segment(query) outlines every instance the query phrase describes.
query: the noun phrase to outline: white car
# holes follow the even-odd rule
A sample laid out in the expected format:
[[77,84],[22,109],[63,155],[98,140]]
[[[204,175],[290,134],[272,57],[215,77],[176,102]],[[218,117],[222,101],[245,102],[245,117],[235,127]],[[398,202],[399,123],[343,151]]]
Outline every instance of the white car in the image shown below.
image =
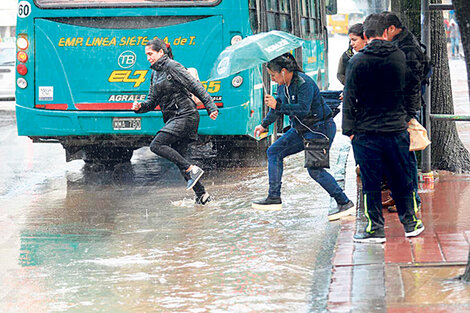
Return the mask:
[[0,99],[15,98],[15,91],[16,83],[15,79],[16,73],[15,74],[16,53],[16,49],[14,45],[0,45]]

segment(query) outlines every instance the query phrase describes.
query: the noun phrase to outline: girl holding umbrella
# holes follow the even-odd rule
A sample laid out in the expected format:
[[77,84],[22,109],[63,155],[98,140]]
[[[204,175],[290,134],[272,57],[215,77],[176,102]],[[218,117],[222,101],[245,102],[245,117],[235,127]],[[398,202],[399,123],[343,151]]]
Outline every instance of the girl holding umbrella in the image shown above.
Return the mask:
[[[265,103],[270,109],[267,115],[255,129],[255,137],[266,131],[268,126],[278,119],[281,114],[289,115],[291,128],[267,149],[268,163],[269,189],[267,198],[253,202],[252,207],[257,209],[274,210],[282,208],[281,193],[281,184],[283,169],[283,159],[288,156],[304,150],[303,138],[310,139],[326,135],[329,139],[330,147],[336,132],[336,128],[331,109],[325,104],[318,87],[312,79],[301,71],[291,53],[286,53],[268,62],[267,66],[271,79],[279,85],[277,98],[266,94]],[[325,189],[337,202],[337,208],[328,215],[329,220],[335,220],[355,212],[355,207],[331,175],[324,168],[307,168],[309,175]]]

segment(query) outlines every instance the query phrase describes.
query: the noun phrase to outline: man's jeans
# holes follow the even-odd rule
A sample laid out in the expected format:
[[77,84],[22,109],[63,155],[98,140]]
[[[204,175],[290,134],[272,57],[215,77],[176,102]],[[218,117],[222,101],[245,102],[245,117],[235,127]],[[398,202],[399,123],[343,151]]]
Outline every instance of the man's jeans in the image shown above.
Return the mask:
[[[267,149],[268,163],[269,185],[269,197],[278,198],[281,194],[281,183],[283,171],[283,159],[288,156],[295,154],[304,150],[303,137],[293,128],[291,128]],[[318,183],[336,200],[338,204],[346,204],[349,200],[337,183],[335,179],[324,169],[315,169],[307,168],[309,175]],[[325,127],[321,124],[312,130],[324,133],[329,138],[331,147],[336,131],[336,126],[332,118],[325,122]],[[302,135],[307,139],[320,138],[324,136],[309,132]]]
[[364,205],[365,215],[368,220],[366,231],[371,233],[378,229],[383,229],[384,223],[381,201],[381,181],[384,173],[385,174],[394,198],[400,220],[407,230],[414,227],[418,221],[415,215],[415,200],[413,196],[413,163],[409,149],[409,133],[405,130],[404,132],[389,134],[356,134],[352,141],[355,158],[360,167],[362,184],[364,199]]

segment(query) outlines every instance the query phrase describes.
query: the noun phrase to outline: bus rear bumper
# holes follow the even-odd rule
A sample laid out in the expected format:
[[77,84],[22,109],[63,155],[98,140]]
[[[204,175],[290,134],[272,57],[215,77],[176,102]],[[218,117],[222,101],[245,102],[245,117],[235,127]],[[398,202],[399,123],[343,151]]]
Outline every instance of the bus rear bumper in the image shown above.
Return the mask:
[[[48,110],[26,107],[16,104],[16,111],[18,136],[43,137],[70,136],[112,135],[155,135],[158,130],[163,126],[163,121],[160,112],[153,112],[143,115],[128,111],[107,111],[103,112],[89,111],[80,111]],[[141,118],[141,129],[137,130],[119,130],[113,129],[113,119],[114,117]]]

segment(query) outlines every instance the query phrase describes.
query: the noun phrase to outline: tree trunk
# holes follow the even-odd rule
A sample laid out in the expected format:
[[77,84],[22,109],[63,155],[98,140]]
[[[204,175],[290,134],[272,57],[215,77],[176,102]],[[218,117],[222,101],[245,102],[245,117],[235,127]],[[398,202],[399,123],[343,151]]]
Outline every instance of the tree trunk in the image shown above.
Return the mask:
[[470,250],[469,252],[468,260],[467,262],[466,269],[464,273],[460,278],[462,280],[468,282],[470,282]]
[[[432,101],[431,106],[431,113],[440,114],[454,114],[454,110],[447,50],[447,45],[443,19],[443,15],[441,11],[431,11],[431,20],[431,59],[434,66],[432,80],[431,97]],[[431,127],[431,139],[432,143],[431,148],[431,165],[433,169],[446,170],[453,172],[470,172],[470,155],[462,143],[458,135],[455,122],[451,121],[436,120],[432,120]],[[419,38],[421,30],[420,9],[421,0],[391,0],[392,12],[395,12],[409,29],[413,33]],[[465,3],[465,13],[469,15],[470,9],[468,0],[457,0],[457,2]],[[461,28],[462,38],[464,31],[468,41],[470,35],[469,30],[470,24],[466,22],[467,29]],[[431,0],[430,3],[442,3],[442,0]],[[466,55],[470,55],[468,50],[466,50]],[[469,65],[467,60],[467,70]]]
[[[467,0],[453,0],[454,9],[455,11],[458,24],[459,24],[463,47],[466,62],[467,74],[467,79],[469,87],[469,94],[470,92],[470,75],[469,77],[470,69],[470,2]],[[469,255],[465,272],[461,278],[461,279],[465,281],[470,282],[470,250]]]
[[[431,82],[431,113],[438,114],[454,114],[454,110],[447,50],[447,45],[444,24],[443,15],[441,11],[432,11],[431,14],[431,60],[434,65],[434,70]],[[432,120],[431,127],[431,139],[432,143],[431,148],[431,165],[433,169],[446,170],[459,173],[464,172],[470,172],[470,154],[463,145],[458,135],[455,123],[454,121]],[[432,0],[431,3],[441,3],[441,0]]]
[[403,24],[419,39],[421,36],[420,31],[421,33],[420,14],[420,1],[411,0],[407,1],[399,0],[391,0],[391,11],[398,15]]

